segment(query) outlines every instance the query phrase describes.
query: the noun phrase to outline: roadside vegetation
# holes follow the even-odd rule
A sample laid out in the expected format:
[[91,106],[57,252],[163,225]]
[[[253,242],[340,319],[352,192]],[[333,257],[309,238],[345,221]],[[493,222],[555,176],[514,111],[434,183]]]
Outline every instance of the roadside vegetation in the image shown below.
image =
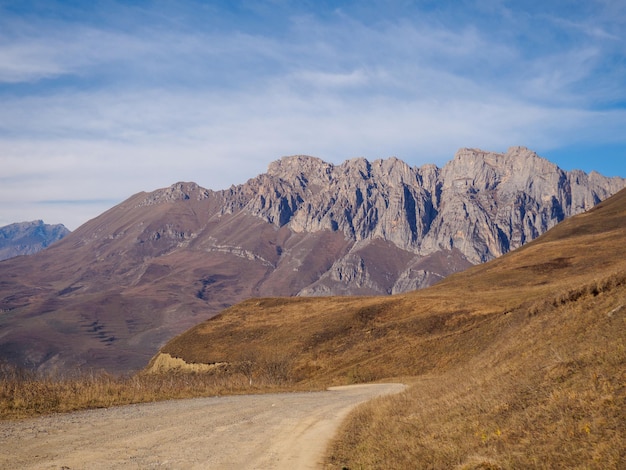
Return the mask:
[[72,377],[46,376],[5,364],[0,365],[0,419],[18,419],[53,413],[74,411],[93,408],[99,408],[172,399],[251,393],[262,393],[294,390],[299,387],[286,378],[280,364],[263,362],[243,362],[230,368],[216,368],[210,371],[200,372],[180,370],[163,373],[141,373],[131,376],[116,377],[106,373],[79,373]]

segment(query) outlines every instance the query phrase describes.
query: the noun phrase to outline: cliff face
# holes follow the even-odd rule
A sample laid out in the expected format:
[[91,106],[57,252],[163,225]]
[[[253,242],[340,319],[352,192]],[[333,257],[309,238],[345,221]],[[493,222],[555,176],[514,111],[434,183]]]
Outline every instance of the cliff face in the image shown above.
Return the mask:
[[444,167],[440,175],[441,195],[440,202],[437,206],[438,215],[433,228],[422,244],[425,251],[456,247],[474,264],[492,259],[518,247],[540,235],[567,217],[584,212],[624,187],[624,180],[620,178],[607,178],[595,173],[588,175],[580,171],[566,172],[526,148],[514,147],[504,154],[498,154],[466,149],[460,150],[451,162]]
[[[442,170],[430,164],[416,169],[395,158],[371,162],[355,158],[335,167],[316,158],[300,156],[287,157],[270,165],[268,172],[238,190],[249,196],[237,199],[248,202],[237,207],[279,227],[286,226],[296,233],[312,233],[327,230],[341,233],[355,244],[349,254],[335,262],[332,269],[321,277],[324,287],[309,286],[300,293],[306,295],[342,292],[351,293],[355,287],[368,285],[377,292],[399,292],[426,286],[446,275],[465,267],[490,260],[518,247],[540,235],[567,217],[583,212],[624,187],[625,181],[620,178],[607,178],[595,173],[587,174],[581,171],[566,172],[526,148],[515,147],[502,154],[462,148]],[[445,258],[447,263],[438,262],[431,268],[414,275],[405,269],[395,274],[396,282],[384,288],[369,281],[365,260],[357,254],[372,240],[383,240],[397,249],[416,255],[424,266],[426,257]],[[341,287],[332,287],[338,282]]]
[[626,186],[625,179],[604,177],[596,173],[566,172],[527,149],[515,147],[503,154],[463,149],[441,169],[429,164],[415,169],[395,158],[370,162],[360,157],[335,165],[307,156],[285,157],[269,165],[268,172],[225,191],[211,191],[193,183],[180,183],[149,193],[139,193],[87,223],[51,247],[32,256],[5,260],[0,271],[0,313],[3,323],[0,358],[47,370],[75,367],[103,368],[115,373],[141,369],[166,340],[235,303],[251,297],[307,295],[366,295],[398,293],[428,286],[450,274],[494,258],[537,237],[568,216],[582,212]]

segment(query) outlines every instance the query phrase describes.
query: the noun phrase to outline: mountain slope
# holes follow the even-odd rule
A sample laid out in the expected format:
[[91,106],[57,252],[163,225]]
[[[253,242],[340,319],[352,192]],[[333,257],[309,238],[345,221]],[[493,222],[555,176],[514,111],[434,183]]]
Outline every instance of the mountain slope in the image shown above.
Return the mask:
[[[495,469],[538,468],[621,468],[626,458],[626,270],[623,242],[626,235],[626,192],[622,191],[590,212],[567,220],[534,242],[511,254],[445,281],[438,293],[463,289],[467,296],[474,289],[488,301],[515,297],[518,307],[486,317],[474,328],[455,333],[456,341],[465,352],[465,357],[456,354],[456,344],[448,344],[433,355],[445,367],[420,377],[403,397],[381,401],[361,409],[350,418],[328,453],[327,468],[411,468],[416,461],[429,463],[432,468]],[[458,299],[449,307],[452,312],[464,301]],[[439,348],[434,340],[427,346]]]
[[626,453],[626,189],[586,213],[570,218],[529,244],[497,259],[453,275],[434,286],[410,293],[383,297],[278,298],[253,299],[234,306],[168,342],[147,369],[155,372],[158,357],[165,355],[198,365],[219,363],[230,372],[245,362],[248,375],[267,373],[268,366],[283,366],[282,375],[295,383],[336,384],[402,377],[413,386],[405,393],[358,409],[349,419],[327,455],[328,468],[413,468],[416,462],[427,462],[429,468],[496,469],[533,468],[622,468]]
[[11,224],[0,228],[0,261],[17,256],[34,254],[66,236],[70,231],[62,225],[53,225],[45,224],[40,220],[38,221],[26,222]]
[[417,374],[447,366],[436,355],[446,349],[445,363],[457,362],[482,350],[483,344],[476,343],[470,332],[485,322],[490,322],[514,312],[532,315],[550,306],[557,306],[587,295],[593,295],[626,285],[626,191],[622,191],[590,211],[567,220],[526,246],[492,261],[453,275],[429,288],[390,297],[350,297],[251,299],[236,305],[170,341],[161,351],[191,363],[210,363],[236,361],[244,343],[246,350],[270,351],[274,354],[299,358],[293,373],[297,376],[315,366],[316,375],[340,378],[356,364],[372,378]]
[[476,263],[489,260],[540,235],[566,217],[584,211],[625,186],[625,180],[578,172],[565,172],[525,148],[511,148],[506,155],[463,149],[442,170],[430,164],[416,169],[395,158],[371,162],[357,158],[336,166],[312,157],[286,157],[270,165],[267,173],[224,191],[212,191],[191,183],[179,183],[154,192],[137,194],[89,222],[47,250],[27,258],[8,260],[0,264],[0,356],[19,364],[49,370],[66,370],[72,368],[104,368],[115,373],[140,369],[166,340],[237,302],[251,297],[346,294],[372,295],[404,292],[428,285]]

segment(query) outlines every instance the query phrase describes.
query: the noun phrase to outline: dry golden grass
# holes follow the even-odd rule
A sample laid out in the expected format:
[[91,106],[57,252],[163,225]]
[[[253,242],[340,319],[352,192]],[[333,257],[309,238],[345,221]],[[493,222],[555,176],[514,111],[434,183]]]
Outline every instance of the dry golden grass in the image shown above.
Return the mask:
[[[192,373],[147,374],[143,373],[128,377],[117,377],[104,373],[84,374],[74,377],[63,378],[55,377],[45,377],[9,366],[3,364],[0,368],[0,419],[18,419],[52,413],[73,411],[92,408],[101,408],[136,403],[142,403],[162,400],[235,394],[277,392],[298,389],[297,385],[276,377],[272,370],[256,367],[247,375],[241,370],[216,370],[209,373]],[[254,377],[254,382],[249,381],[250,376]]]
[[494,325],[499,333],[494,341],[485,344],[483,351],[445,372],[425,374],[404,393],[364,405],[352,414],[329,451],[326,468],[370,469],[375,468],[459,468],[463,469],[566,468],[618,469],[626,460],[626,330],[626,285],[622,284],[594,295],[595,285],[583,294],[576,292],[573,300],[565,301],[566,295],[555,297],[556,306],[547,306],[538,313],[520,310],[500,318]]

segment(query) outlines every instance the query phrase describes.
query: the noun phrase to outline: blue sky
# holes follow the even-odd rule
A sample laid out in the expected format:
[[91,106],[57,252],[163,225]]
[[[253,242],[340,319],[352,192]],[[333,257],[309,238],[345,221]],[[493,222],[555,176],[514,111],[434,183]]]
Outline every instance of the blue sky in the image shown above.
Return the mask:
[[414,166],[432,162],[442,167],[462,146],[502,152],[511,146],[524,145],[567,170],[575,168],[626,178],[626,3],[620,0],[550,1],[461,0],[317,1],[312,0],[208,1],[191,0],[111,1],[0,0],[0,224],[37,219],[74,228],[137,192],[150,191],[180,181],[194,181],[207,188],[220,189],[241,183],[266,170],[268,164],[284,155],[309,154],[337,164],[359,155],[371,160],[395,156]]

